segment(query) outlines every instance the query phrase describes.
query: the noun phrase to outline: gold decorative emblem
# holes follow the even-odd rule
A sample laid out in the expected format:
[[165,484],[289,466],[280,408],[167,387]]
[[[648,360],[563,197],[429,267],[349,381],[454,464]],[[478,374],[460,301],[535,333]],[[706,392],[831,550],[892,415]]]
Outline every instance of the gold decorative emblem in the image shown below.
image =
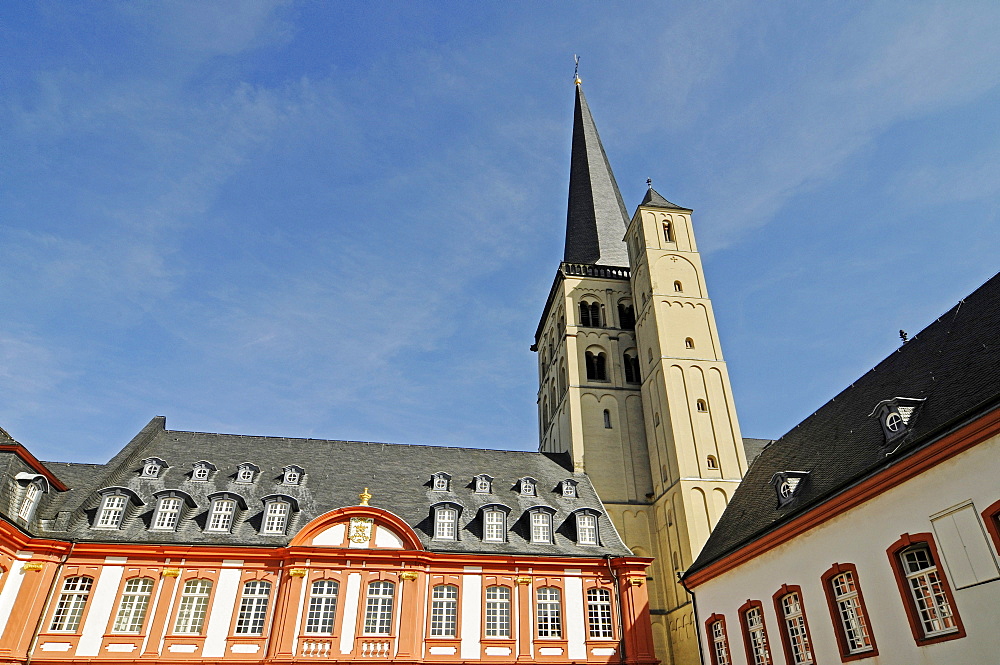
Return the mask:
[[528,577],[517,577],[516,579],[516,583],[520,585],[530,585],[532,581],[532,578]]
[[418,574],[413,571],[405,571],[400,573],[400,579],[408,581],[413,581],[418,578]]
[[178,577],[181,572],[181,568],[165,568],[162,572],[163,577]]
[[645,579],[641,577],[631,577],[629,581],[631,585],[636,586],[641,586],[645,583]]
[[349,530],[349,538],[350,542],[359,544],[368,543],[371,538],[374,518],[351,517],[350,521]]
[[292,568],[288,570],[291,577],[296,577],[301,578],[306,576],[309,571],[305,568]]
[[358,505],[364,506],[368,506],[369,502],[373,495],[369,493],[369,489],[366,487],[361,494],[358,495],[360,500],[360,504]]
[[44,566],[44,562],[37,561],[39,562],[25,562],[22,566],[22,571],[26,572],[31,571],[41,571]]

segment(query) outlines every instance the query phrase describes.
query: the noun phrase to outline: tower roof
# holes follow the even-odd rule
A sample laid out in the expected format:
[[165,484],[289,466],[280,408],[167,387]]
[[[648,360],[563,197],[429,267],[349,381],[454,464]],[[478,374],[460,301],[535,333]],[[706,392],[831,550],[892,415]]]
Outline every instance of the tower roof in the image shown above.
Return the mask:
[[642,201],[639,205],[641,206],[680,210],[689,210],[667,200],[652,188],[650,185]]
[[574,263],[628,266],[627,245],[622,241],[628,222],[626,209],[610,166],[581,86],[577,82],[573,132],[565,250],[564,261]]

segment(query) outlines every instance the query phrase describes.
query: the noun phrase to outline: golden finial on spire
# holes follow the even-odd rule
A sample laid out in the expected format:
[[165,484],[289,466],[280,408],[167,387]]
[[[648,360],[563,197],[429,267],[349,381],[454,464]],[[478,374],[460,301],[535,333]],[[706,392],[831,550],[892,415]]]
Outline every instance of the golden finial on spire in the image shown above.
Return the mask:
[[579,69],[579,61],[580,59],[578,55],[574,55],[575,66],[574,79],[574,83],[579,86],[583,82],[580,78],[578,73]]
[[365,506],[369,506],[369,501],[373,495],[369,492],[369,488],[365,487],[362,493],[358,495],[360,500],[360,504],[358,505]]

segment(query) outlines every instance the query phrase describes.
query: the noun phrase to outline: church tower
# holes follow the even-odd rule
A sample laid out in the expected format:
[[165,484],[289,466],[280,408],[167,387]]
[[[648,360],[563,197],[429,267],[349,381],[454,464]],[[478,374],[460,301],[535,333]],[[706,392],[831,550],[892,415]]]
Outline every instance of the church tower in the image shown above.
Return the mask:
[[664,665],[699,663],[692,603],[676,576],[694,560],[748,466],[691,222],[692,211],[670,203],[650,187],[630,221],[581,86],[577,78],[565,251],[547,300],[532,349],[538,352],[540,451],[570,454],[576,470],[588,473],[623,540],[636,554],[657,559],[649,570],[649,594],[657,656]]

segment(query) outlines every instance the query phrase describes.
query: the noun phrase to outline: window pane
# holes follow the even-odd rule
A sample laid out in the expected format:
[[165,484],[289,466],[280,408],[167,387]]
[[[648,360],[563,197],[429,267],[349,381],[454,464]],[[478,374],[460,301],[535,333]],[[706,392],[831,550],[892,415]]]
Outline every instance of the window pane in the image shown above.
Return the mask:
[[174,629],[174,633],[197,634],[201,632],[204,622],[212,586],[212,582],[208,580],[189,580],[184,587],[180,602]]
[[832,578],[831,583],[844,637],[847,643],[848,651],[852,654],[871,650],[872,646],[865,617],[862,610],[854,577],[851,572],[846,572]]
[[332,634],[336,612],[337,601],[339,589],[339,583],[334,580],[319,580],[312,583],[305,632],[309,634]]
[[555,588],[540,588],[536,591],[537,607],[537,633],[539,638],[557,638],[562,636],[561,625],[561,614],[560,591]]
[[551,516],[547,513],[539,511],[531,514],[531,542],[536,543],[551,543]]
[[486,637],[510,638],[510,589],[506,587],[496,586],[486,588]]
[[505,521],[505,516],[504,512],[497,510],[491,510],[484,513],[484,540],[491,542],[503,542],[506,536]]
[[154,529],[175,529],[178,520],[182,501],[177,498],[164,498],[160,500],[154,523]]
[[613,638],[612,621],[611,596],[609,591],[604,589],[588,589],[587,594],[587,603],[589,634],[591,638]]
[[368,588],[364,630],[365,634],[390,634],[392,626],[392,606],[394,594],[394,584],[390,582],[372,582]]
[[458,591],[457,587],[449,585],[434,586],[432,594],[431,629],[431,636],[445,636],[454,637],[456,633],[457,605]]
[[112,631],[118,633],[139,633],[142,628],[148,607],[150,597],[153,587],[153,579],[145,578],[129,579],[125,586]]
[[749,636],[750,648],[753,659],[753,665],[770,665],[771,659],[764,630],[763,617],[760,608],[754,607],[747,611],[745,615],[746,626]]
[[804,619],[798,594],[793,592],[782,597],[781,604],[784,616],[785,627],[793,659],[793,665],[805,665],[814,663]]
[[284,534],[286,530],[287,520],[290,506],[287,502],[281,501],[271,501],[267,505],[263,530],[267,534]]
[[217,499],[212,503],[211,516],[208,530],[215,531],[229,531],[232,525],[233,518],[235,511],[235,501],[224,499]]
[[925,636],[930,636],[955,631],[957,627],[944,586],[929,548],[925,546],[919,546],[903,552],[901,556],[910,589]]
[[56,605],[50,630],[55,631],[71,632],[77,630],[93,583],[93,579],[85,576],[68,577],[64,582],[62,592]]
[[97,527],[118,527],[125,509],[126,501],[126,497],[119,495],[112,495],[104,497],[97,523]]
[[263,633],[264,623],[266,618],[271,584],[266,581],[257,580],[244,583],[242,597],[235,630],[235,634],[259,635]]
[[595,515],[583,514],[578,514],[577,519],[577,528],[578,544],[585,545],[597,545],[597,521]]

